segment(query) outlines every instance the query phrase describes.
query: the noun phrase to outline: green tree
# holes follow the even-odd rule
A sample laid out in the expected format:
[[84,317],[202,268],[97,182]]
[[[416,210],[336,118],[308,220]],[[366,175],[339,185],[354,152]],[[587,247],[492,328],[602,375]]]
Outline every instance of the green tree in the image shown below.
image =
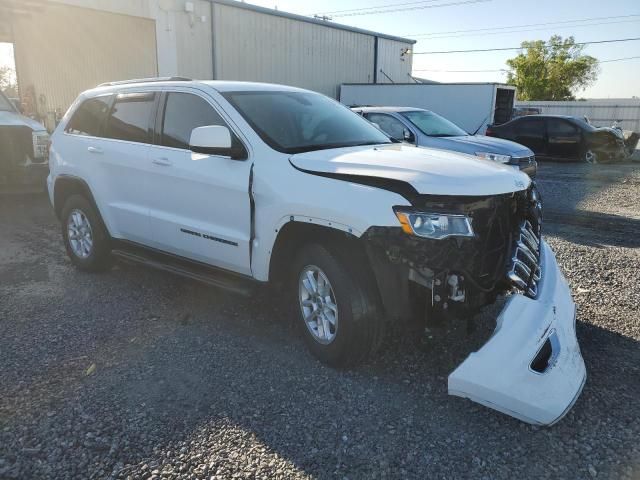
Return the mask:
[[541,40],[535,41],[526,41],[521,44],[522,51],[515,57],[506,62],[510,69],[506,83],[516,86],[519,100],[574,100],[576,92],[592,84],[596,79],[599,72],[598,62],[596,58],[583,54],[584,45],[576,45],[574,38],[570,37],[564,39],[560,36],[554,34],[547,43]]

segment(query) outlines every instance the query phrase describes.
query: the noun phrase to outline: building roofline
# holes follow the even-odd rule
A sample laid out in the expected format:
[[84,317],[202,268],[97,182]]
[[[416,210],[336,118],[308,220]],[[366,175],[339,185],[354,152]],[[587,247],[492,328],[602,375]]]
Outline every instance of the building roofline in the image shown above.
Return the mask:
[[509,89],[516,89],[515,86],[503,83],[493,82],[451,82],[443,83],[439,82],[429,83],[417,83],[413,82],[409,83],[403,83],[397,82],[395,83],[376,83],[378,84],[370,83],[342,83],[341,86],[358,86],[362,85],[380,87],[386,86],[386,87],[395,85],[398,86],[440,86],[463,85],[492,85]]
[[214,4],[219,4],[252,11],[264,14],[276,16],[323,26],[377,37],[414,45],[417,41],[416,40],[404,38],[372,31],[314,18],[259,6],[233,0],[208,0]]

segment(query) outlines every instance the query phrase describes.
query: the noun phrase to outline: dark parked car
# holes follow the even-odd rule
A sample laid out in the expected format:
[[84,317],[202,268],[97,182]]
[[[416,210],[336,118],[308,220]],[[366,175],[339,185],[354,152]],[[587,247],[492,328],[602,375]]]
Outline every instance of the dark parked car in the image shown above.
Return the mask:
[[526,146],[532,149],[538,159],[543,158],[558,160],[579,160],[593,163],[628,159],[629,150],[625,142],[623,133],[619,129],[594,127],[583,119],[569,116],[549,115],[530,115],[518,118],[498,126],[489,126],[485,135],[511,140]]
[[49,134],[43,125],[21,114],[14,104],[0,91],[0,186],[18,187],[30,186],[44,189],[48,173],[48,152]]

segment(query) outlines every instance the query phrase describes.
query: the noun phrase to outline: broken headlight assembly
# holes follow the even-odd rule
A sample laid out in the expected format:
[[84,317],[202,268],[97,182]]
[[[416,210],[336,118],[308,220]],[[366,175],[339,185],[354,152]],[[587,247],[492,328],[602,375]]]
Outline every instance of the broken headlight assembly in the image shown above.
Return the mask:
[[410,235],[437,240],[452,237],[474,237],[474,232],[472,226],[471,218],[464,215],[435,213],[414,211],[399,209],[394,209],[396,215],[401,225],[404,232]]

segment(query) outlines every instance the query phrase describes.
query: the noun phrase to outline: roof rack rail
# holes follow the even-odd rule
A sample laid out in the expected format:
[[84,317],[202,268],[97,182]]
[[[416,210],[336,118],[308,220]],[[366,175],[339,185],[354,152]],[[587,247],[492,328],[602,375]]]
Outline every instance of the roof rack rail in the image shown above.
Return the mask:
[[125,80],[119,81],[107,82],[97,85],[99,87],[122,85],[137,83],[161,82],[166,81],[192,81],[192,79],[185,77],[174,76],[172,77],[160,77],[144,78]]

